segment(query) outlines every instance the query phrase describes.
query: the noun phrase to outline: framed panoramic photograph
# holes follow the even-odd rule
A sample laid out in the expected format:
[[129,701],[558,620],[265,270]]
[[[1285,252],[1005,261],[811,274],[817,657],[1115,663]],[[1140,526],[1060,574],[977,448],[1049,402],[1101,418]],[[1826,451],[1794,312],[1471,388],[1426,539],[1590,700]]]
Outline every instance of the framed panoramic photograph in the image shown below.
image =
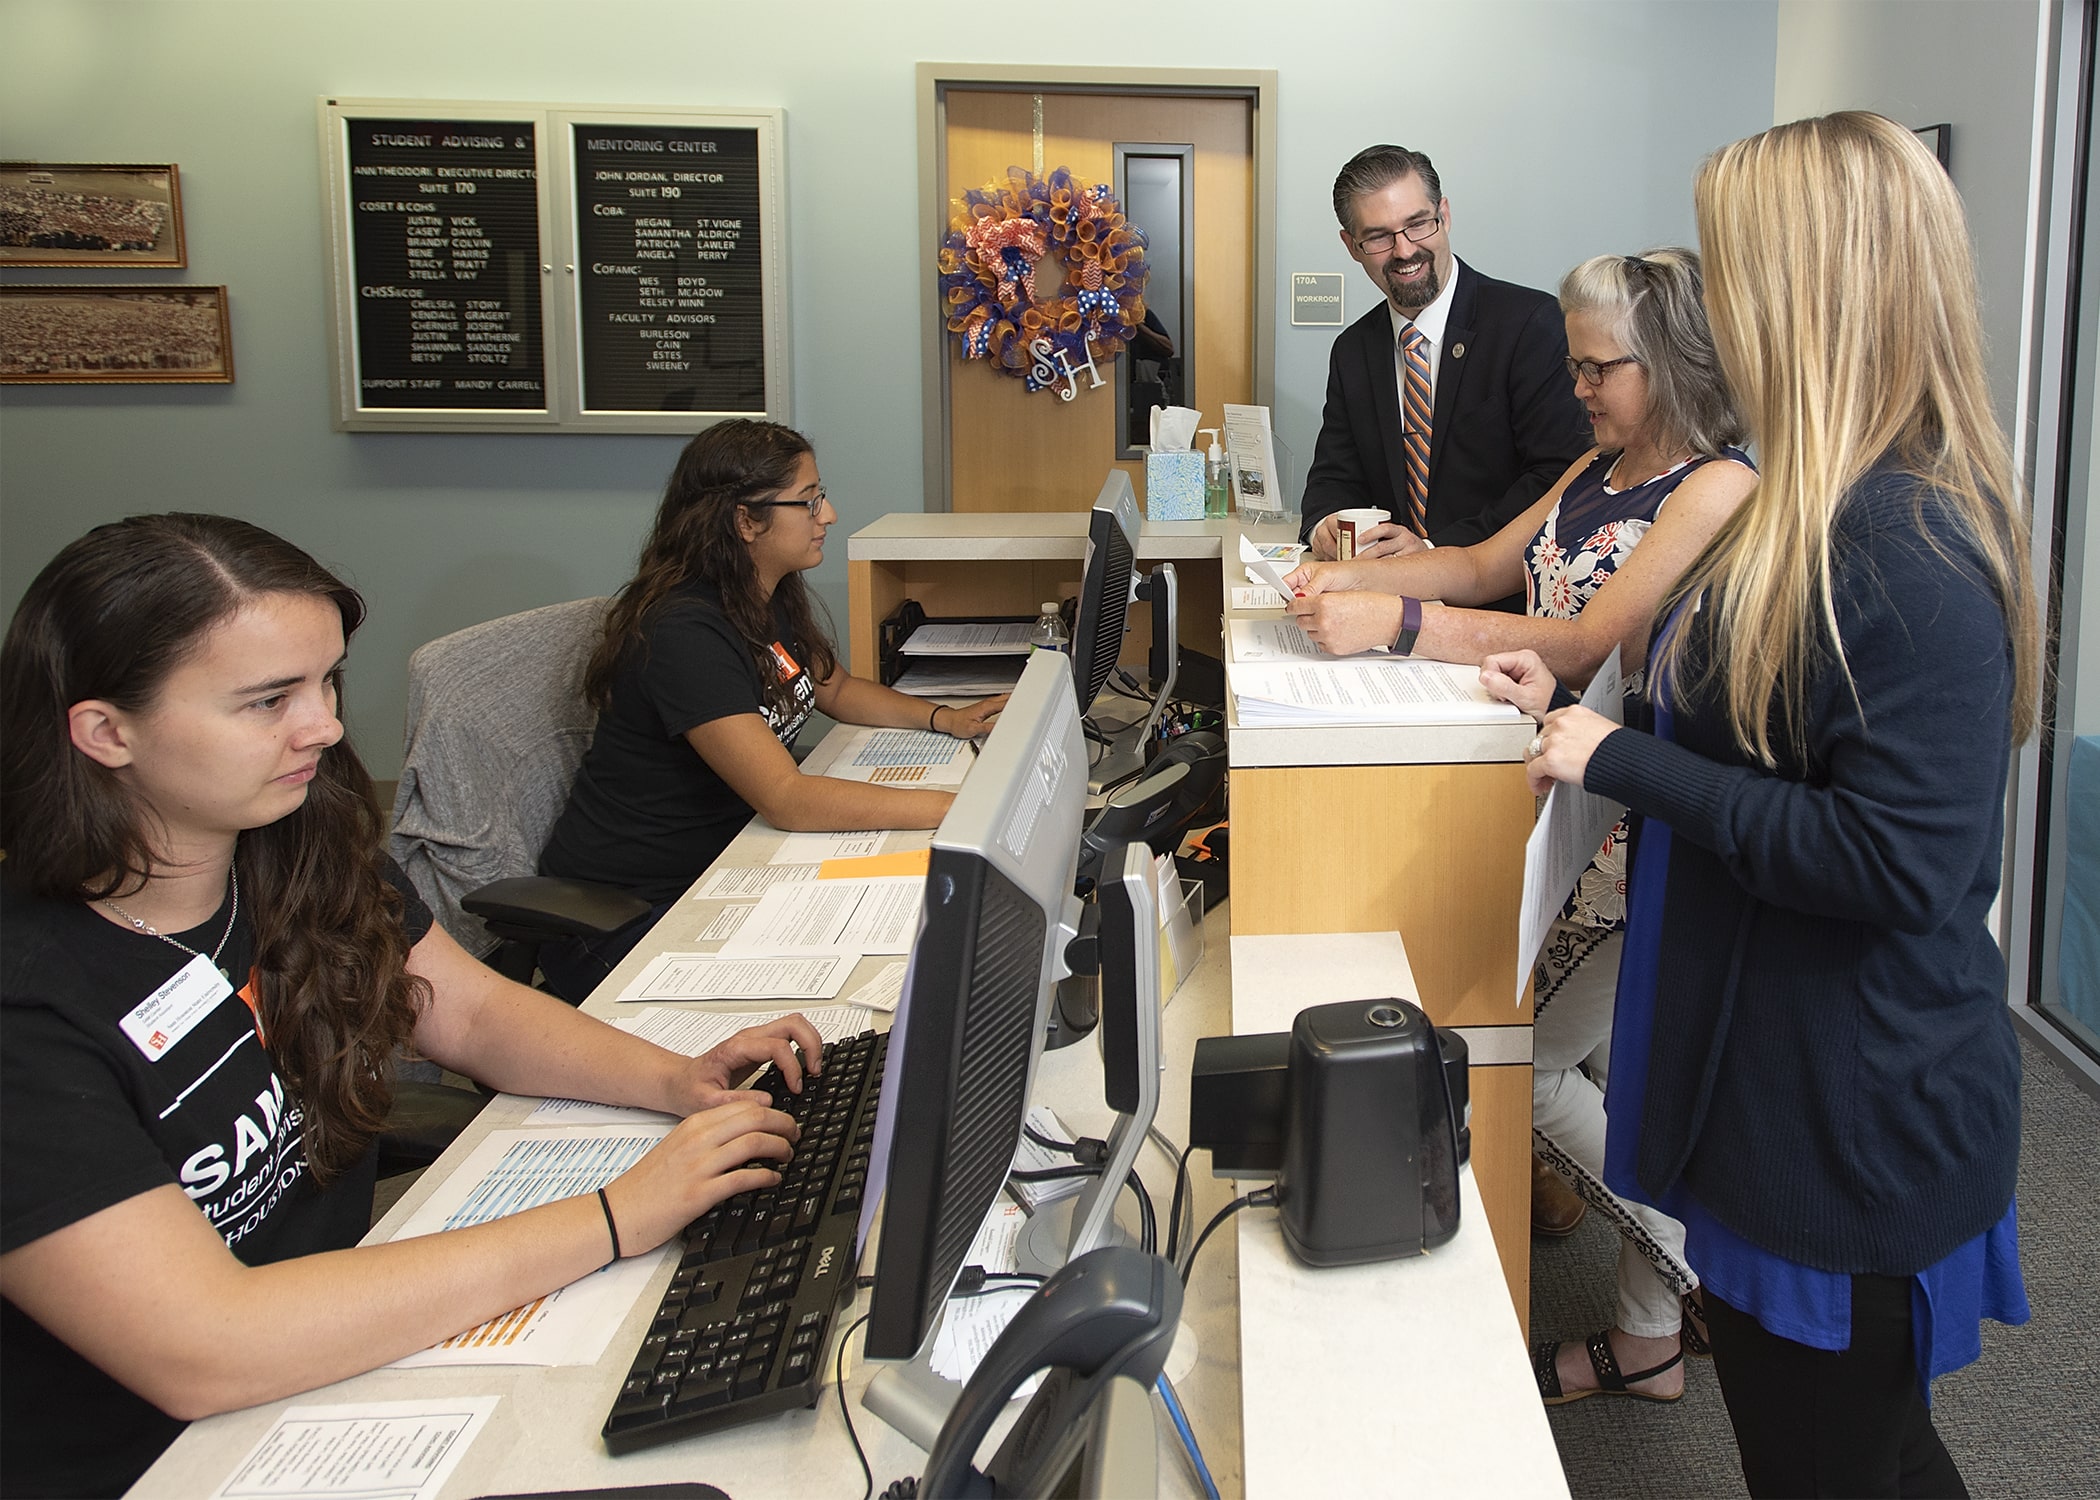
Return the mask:
[[235,378],[225,286],[112,286],[0,284],[0,383],[110,383],[155,382],[231,383]]
[[0,161],[0,266],[137,267],[184,267],[186,263],[178,174],[175,164],[91,164]]

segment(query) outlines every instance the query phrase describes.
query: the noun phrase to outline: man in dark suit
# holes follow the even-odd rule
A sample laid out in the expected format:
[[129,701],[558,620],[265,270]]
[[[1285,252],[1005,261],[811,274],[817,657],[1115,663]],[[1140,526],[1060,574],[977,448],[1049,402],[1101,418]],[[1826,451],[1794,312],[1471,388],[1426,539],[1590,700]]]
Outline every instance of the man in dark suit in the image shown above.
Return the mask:
[[1485,277],[1457,260],[1450,245],[1451,206],[1426,155],[1381,144],[1358,153],[1336,177],[1334,203],[1345,248],[1383,292],[1386,302],[1345,330],[1333,344],[1323,423],[1303,497],[1304,534],[1316,557],[1335,557],[1335,511],[1363,507],[1383,508],[1395,519],[1358,539],[1360,556],[1398,555],[1429,545],[1468,545],[1490,536],[1535,501],[1593,441],[1566,369],[1567,345],[1560,308],[1546,293]]

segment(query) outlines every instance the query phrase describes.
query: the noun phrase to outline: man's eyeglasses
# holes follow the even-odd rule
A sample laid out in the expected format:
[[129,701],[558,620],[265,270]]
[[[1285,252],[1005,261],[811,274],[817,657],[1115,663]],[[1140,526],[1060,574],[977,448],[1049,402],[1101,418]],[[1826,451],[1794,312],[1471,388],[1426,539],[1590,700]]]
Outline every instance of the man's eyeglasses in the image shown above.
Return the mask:
[[1400,231],[1376,230],[1354,241],[1359,252],[1368,255],[1381,255],[1390,251],[1400,237],[1414,243],[1421,243],[1434,235],[1442,227],[1440,206],[1430,217],[1413,221],[1401,227]]
[[819,518],[824,507],[828,502],[828,495],[820,486],[808,500],[797,499],[742,502],[746,508],[805,508],[812,518]]
[[1563,362],[1571,380],[1578,378],[1593,386],[1599,385],[1607,373],[1622,365],[1640,363],[1636,357],[1628,356],[1601,362],[1588,360],[1578,361],[1570,356]]

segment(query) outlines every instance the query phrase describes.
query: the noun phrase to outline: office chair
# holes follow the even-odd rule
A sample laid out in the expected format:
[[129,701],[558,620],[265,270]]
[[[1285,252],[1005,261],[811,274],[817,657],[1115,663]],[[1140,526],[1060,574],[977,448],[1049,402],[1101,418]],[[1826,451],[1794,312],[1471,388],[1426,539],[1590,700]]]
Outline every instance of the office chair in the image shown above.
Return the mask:
[[581,693],[582,676],[600,635],[609,599],[591,598],[539,608],[478,624],[423,645],[409,659],[407,747],[395,804],[391,850],[442,925],[466,950],[514,980],[531,983],[540,943],[556,937],[605,935],[646,914],[649,904],[617,888],[535,875],[539,854],[564,805],[597,720]]

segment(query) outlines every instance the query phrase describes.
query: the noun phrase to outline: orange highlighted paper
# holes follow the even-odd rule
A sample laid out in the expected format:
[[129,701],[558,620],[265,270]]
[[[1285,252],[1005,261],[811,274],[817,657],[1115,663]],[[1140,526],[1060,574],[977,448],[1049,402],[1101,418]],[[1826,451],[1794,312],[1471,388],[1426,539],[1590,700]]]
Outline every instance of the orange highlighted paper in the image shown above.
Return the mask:
[[930,849],[850,858],[829,859],[820,862],[817,879],[869,878],[891,876],[924,876],[929,869]]

